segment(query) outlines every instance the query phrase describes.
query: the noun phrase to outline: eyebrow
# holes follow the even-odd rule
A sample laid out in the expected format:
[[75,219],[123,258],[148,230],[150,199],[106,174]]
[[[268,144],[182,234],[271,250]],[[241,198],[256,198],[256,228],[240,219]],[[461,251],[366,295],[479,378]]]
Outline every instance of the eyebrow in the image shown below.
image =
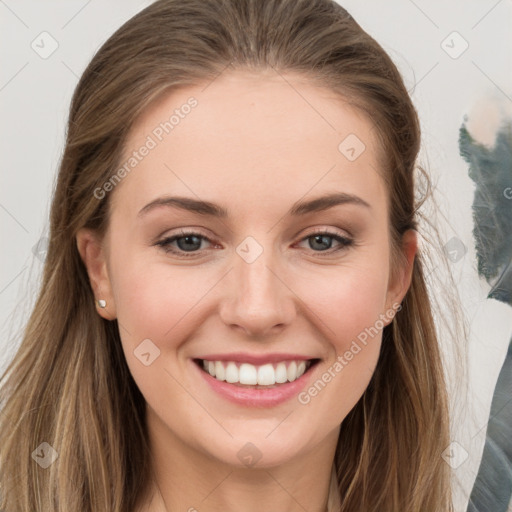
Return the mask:
[[[138,217],[142,217],[152,210],[162,207],[172,207],[202,215],[220,218],[227,218],[229,215],[228,210],[214,203],[208,201],[198,200],[192,198],[175,196],[162,196],[152,201],[143,207],[138,213]],[[290,216],[299,216],[314,212],[323,211],[338,205],[351,204],[371,208],[367,202],[358,196],[346,193],[335,193],[326,195],[307,201],[297,201],[287,213]]]

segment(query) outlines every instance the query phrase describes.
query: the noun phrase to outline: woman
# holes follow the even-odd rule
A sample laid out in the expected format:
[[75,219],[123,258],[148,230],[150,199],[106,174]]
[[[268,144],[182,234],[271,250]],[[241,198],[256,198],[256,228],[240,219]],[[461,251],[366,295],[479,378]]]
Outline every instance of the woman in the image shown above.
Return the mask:
[[82,76],[72,101],[65,149],[52,205],[50,239],[41,290],[20,349],[3,378],[0,463],[3,511],[272,511],[451,511],[450,474],[441,454],[449,443],[447,400],[441,361],[417,242],[413,176],[421,137],[417,115],[395,65],[379,45],[340,6],[329,0],[159,0],[129,20],[102,46]]

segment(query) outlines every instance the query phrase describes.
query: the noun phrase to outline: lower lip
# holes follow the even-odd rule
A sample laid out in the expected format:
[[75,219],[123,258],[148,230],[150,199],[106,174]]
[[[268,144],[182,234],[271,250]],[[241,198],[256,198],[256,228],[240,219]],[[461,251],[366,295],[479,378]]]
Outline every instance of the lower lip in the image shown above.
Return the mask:
[[226,399],[241,406],[254,407],[273,407],[283,403],[300,393],[307,383],[314,368],[311,368],[295,381],[281,384],[273,388],[265,389],[255,389],[239,386],[218,380],[205,371],[201,370],[197,364],[191,360],[192,364],[211,388],[214,391]]

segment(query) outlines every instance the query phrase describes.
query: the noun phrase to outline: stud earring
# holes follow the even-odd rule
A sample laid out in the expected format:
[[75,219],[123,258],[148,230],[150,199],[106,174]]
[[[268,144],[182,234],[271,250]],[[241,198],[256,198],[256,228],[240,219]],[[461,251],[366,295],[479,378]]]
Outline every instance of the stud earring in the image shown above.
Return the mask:
[[98,299],[100,300],[97,300],[97,305],[101,308],[105,308],[106,306],[106,301],[102,299]]

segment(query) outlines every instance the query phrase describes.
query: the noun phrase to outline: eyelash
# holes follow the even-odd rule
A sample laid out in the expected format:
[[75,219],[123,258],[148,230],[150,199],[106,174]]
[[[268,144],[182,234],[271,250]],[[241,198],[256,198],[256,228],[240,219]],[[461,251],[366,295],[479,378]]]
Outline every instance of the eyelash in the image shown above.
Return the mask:
[[[159,246],[167,253],[171,253],[179,257],[189,258],[197,256],[201,250],[188,252],[171,248],[170,244],[178,239],[190,236],[194,236],[206,241],[211,242],[210,239],[197,232],[189,231],[182,231],[177,234],[163,239],[155,243],[155,245]],[[321,255],[326,254],[330,254],[347,248],[355,244],[354,240],[352,239],[327,230],[320,229],[309,234],[301,239],[301,242],[310,238],[321,235],[325,235],[334,239],[341,244],[340,247],[333,249],[331,248],[324,251],[311,251]]]

